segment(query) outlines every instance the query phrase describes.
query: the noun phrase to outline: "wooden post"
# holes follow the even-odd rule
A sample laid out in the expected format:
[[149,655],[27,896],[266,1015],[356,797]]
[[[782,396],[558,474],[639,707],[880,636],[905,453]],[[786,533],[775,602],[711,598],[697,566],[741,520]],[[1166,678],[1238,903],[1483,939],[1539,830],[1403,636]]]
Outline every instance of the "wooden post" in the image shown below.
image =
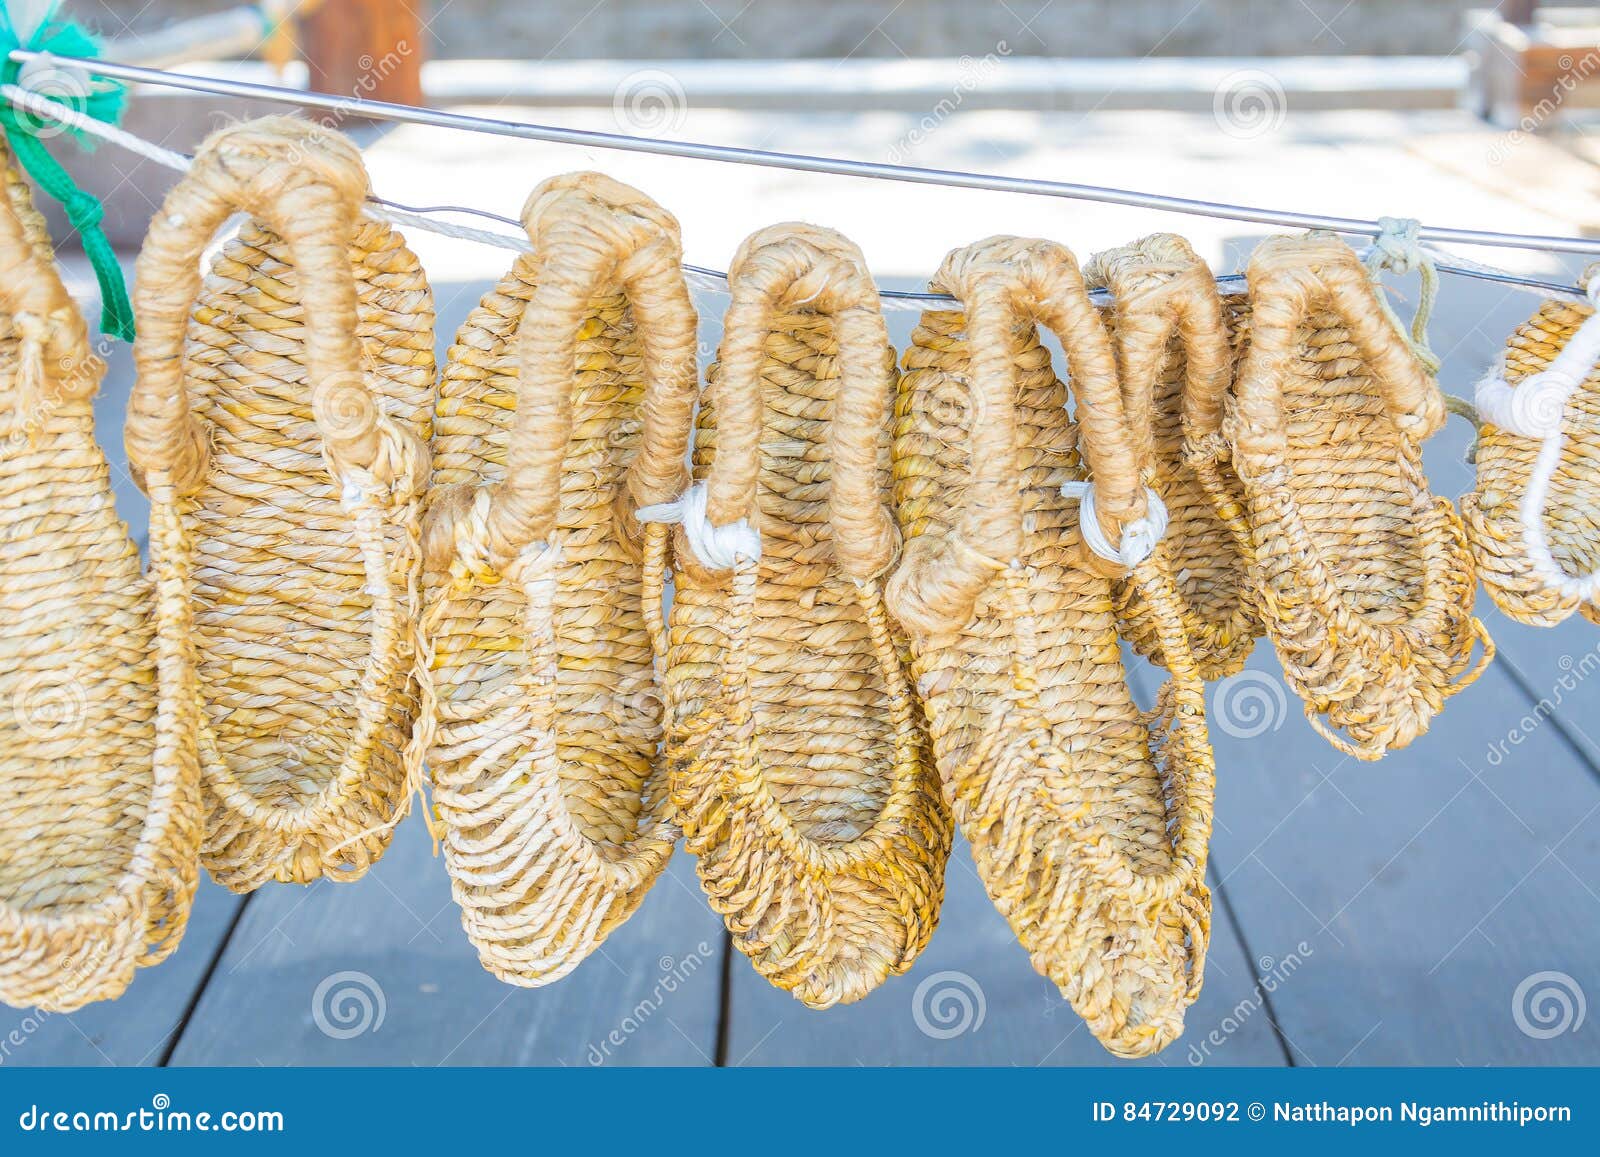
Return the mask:
[[300,23],[304,54],[307,61],[311,88],[319,93],[416,105],[422,104],[421,69],[425,41],[420,11],[426,0],[322,0]]

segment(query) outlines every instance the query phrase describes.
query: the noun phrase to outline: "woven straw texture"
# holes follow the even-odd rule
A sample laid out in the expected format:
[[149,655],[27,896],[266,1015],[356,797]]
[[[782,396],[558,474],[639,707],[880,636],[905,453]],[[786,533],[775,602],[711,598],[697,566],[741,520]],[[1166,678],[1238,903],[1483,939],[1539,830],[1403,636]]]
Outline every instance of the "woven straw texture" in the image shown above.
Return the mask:
[[[1226,314],[1211,271],[1182,237],[1157,233],[1135,243],[1097,255],[1084,269],[1088,285],[1109,288],[1115,300],[1106,317],[1114,342],[1125,410],[1141,465],[1141,478],[1162,499],[1171,523],[1158,548],[1176,586],[1186,638],[1203,679],[1218,679],[1240,670],[1261,630],[1248,571],[1247,530],[1237,481],[1225,456],[1195,445],[1194,429],[1214,429],[1232,381],[1234,358]],[[1118,612],[1125,636],[1138,652],[1160,663],[1159,624],[1138,597],[1134,583],[1117,583]]]
[[[678,222],[639,191],[588,172],[545,181],[529,198],[524,216],[533,247],[480,303],[457,334],[441,384],[435,427],[435,485],[425,532],[429,608],[423,645],[432,735],[430,766],[438,826],[464,927],[488,971],[513,984],[535,986],[564,977],[635,911],[667,862],[679,834],[670,819],[661,720],[635,510],[639,504],[674,499],[685,483],[689,421],[696,389],[696,319],[682,274]],[[647,590],[659,600],[659,569]]]
[[115,511],[108,465],[95,440],[92,403],[105,367],[89,348],[85,325],[55,271],[49,237],[22,181],[0,147],[6,194],[0,208],[0,537],[0,783],[0,1002],[60,1012],[123,993],[138,966],[157,963],[175,948],[184,930],[198,875],[195,857],[200,836],[199,794],[194,760],[156,744],[157,697],[152,657],[151,599],[135,548]]
[[[1600,624],[1600,606],[1547,587],[1532,569],[1523,540],[1519,507],[1541,443],[1485,423],[1480,430],[1476,456],[1475,489],[1461,498],[1461,510],[1485,589],[1505,615],[1532,626],[1555,626],[1576,611]],[[1588,574],[1600,569],[1600,426],[1600,369],[1597,365],[1585,378],[1562,411],[1564,443],[1544,513],[1546,538],[1557,563],[1566,574]],[[1549,300],[1509,337],[1505,353],[1505,380],[1512,384],[1545,370],[1594,310],[1585,305]]]
[[[356,878],[380,856],[408,796],[400,755],[414,710],[410,639],[420,580],[419,497],[428,477],[426,444],[434,386],[433,299],[416,258],[387,226],[360,217],[368,183],[357,151],[343,138],[292,118],[268,118],[213,133],[153,221],[137,267],[137,381],[125,430],[129,455],[152,502],[151,554],[162,633],[162,695],[197,700],[163,719],[161,743],[198,749],[206,814],[203,862],[220,884],[244,892],[265,882]],[[214,232],[236,210],[252,217],[212,260],[202,285],[197,265]]]
[[[962,301],[964,310],[923,313],[906,357],[895,422],[894,481],[906,557],[888,588],[889,606],[911,632],[918,689],[926,709],[944,789],[990,895],[1032,958],[1110,1051],[1125,1057],[1155,1053],[1181,1034],[1184,1011],[1199,992],[1209,935],[1210,899],[1204,880],[1215,774],[1204,722],[1203,686],[1188,649],[1176,593],[1159,550],[1128,577],[1156,630],[1155,642],[1171,673],[1156,713],[1143,714],[1132,700],[1121,661],[1109,565],[1086,551],[1078,525],[1078,503],[1061,495],[1063,483],[1092,476],[1101,528],[1111,543],[1120,542],[1122,524],[1145,514],[1135,451],[1123,414],[1113,350],[1070,252],[1050,242],[999,237],[950,254],[932,286]],[[1077,418],[1067,415],[1068,393],[1038,335],[1042,323],[1059,337],[1071,371]]]
[[739,557],[731,571],[710,569],[683,532],[676,537],[676,588],[665,682],[672,735],[674,797],[703,886],[739,948],[767,980],[815,1008],[856,1000],[910,966],[936,927],[952,833],[913,695],[882,596],[882,577],[895,559],[898,538],[888,507],[888,410],[896,373],[876,290],[857,247],[831,230],[785,223],[747,238],[729,271],[731,300],[696,439],[696,475],[706,480],[708,523],[719,528],[747,518],[761,534],[761,560]]
[[[1375,759],[1424,733],[1446,699],[1476,678],[1493,654],[1487,635],[1472,614],[1476,576],[1462,525],[1450,503],[1431,494],[1422,471],[1420,443],[1445,421],[1443,397],[1382,310],[1367,271],[1345,243],[1325,235],[1268,238],[1258,246],[1249,264],[1249,339],[1223,426],[1243,488],[1254,548],[1258,604],[1288,681],[1304,701],[1308,719],[1337,749],[1360,759]],[[1472,666],[1473,641],[1483,642],[1482,660]]]

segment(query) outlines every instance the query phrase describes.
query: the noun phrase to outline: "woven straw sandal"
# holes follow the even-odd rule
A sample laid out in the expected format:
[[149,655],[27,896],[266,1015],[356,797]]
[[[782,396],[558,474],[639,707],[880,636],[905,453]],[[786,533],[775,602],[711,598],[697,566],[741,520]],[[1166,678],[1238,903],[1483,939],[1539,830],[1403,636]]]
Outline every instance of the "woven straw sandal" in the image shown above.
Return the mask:
[[[936,927],[952,833],[880,586],[898,546],[888,499],[887,412],[895,367],[875,287],[858,248],[831,230],[785,223],[747,238],[729,272],[731,301],[697,440],[695,485],[680,504],[640,514],[683,523],[675,538],[676,589],[665,683],[670,721],[674,798],[703,886],[741,949],[766,979],[815,1008],[856,1000],[910,966]],[[657,527],[649,549],[664,553],[664,529]]]
[[178,946],[198,878],[199,792],[194,760],[156,741],[156,712],[175,709],[170,698],[158,703],[154,677],[150,589],[140,572],[138,554],[115,510],[109,467],[95,440],[92,402],[105,368],[89,347],[85,325],[54,269],[44,222],[0,147],[6,194],[0,201],[0,535],[0,650],[0,931],[0,1002],[61,1012],[122,994],[138,966],[156,964]]
[[[427,480],[426,438],[433,394],[432,297],[417,260],[387,226],[360,216],[368,182],[357,150],[340,136],[292,118],[269,118],[213,133],[154,218],[137,266],[136,382],[125,431],[130,460],[151,501],[151,560],[163,633],[162,694],[198,705],[163,715],[158,732],[163,745],[198,748],[207,824],[201,860],[220,884],[244,892],[270,881],[358,878],[381,854],[408,796],[400,756],[414,710],[410,636],[420,575],[419,496]],[[252,216],[212,261],[202,284],[198,265],[214,232],[237,209]]]
[[596,173],[546,180],[529,198],[523,215],[533,247],[480,303],[455,337],[441,386],[435,430],[435,491],[425,525],[428,610],[418,657],[426,664],[424,720],[436,721],[436,736],[418,728],[419,744],[428,748],[437,821],[465,930],[488,971],[511,983],[534,987],[565,976],[634,912],[667,863],[679,834],[670,819],[652,638],[643,596],[660,597],[661,575],[648,582],[634,510],[681,494],[696,386],[696,318],[682,274],[678,222],[643,194]]
[[[1592,306],[1549,300],[1510,337],[1504,354],[1477,389],[1481,426],[1477,447],[1475,489],[1461,499],[1461,507],[1484,586],[1497,606],[1511,618],[1533,626],[1555,626],[1577,611],[1596,624],[1600,618],[1600,458],[1600,321]],[[1600,300],[1600,274],[1588,281],[1590,302]]]
[[[1054,982],[1108,1050],[1120,1056],[1147,1056],[1175,1040],[1201,983],[1211,917],[1205,875],[1215,773],[1204,722],[1203,684],[1189,653],[1177,594],[1154,540],[1157,506],[1139,484],[1135,451],[1124,421],[1112,346],[1069,251],[1046,241],[998,237],[950,254],[932,285],[961,301],[963,311],[924,312],[904,361],[894,444],[894,476],[906,557],[887,589],[890,607],[912,636],[915,670],[945,790],[987,889],[1041,973]],[[1127,686],[1116,633],[1111,575],[1127,575],[1156,630],[1155,643],[1171,674],[1155,713],[1140,713]],[[1068,356],[1077,408],[1076,425],[1066,412],[1068,394],[1038,336],[1039,324],[1054,330]],[[1080,441],[1094,486],[1084,491]]]
[[[1370,761],[1425,732],[1446,699],[1476,679],[1493,656],[1492,642],[1472,613],[1476,576],[1462,525],[1450,503],[1431,494],[1421,467],[1420,442],[1440,428],[1446,415],[1441,393],[1383,312],[1369,274],[1351,249],[1335,237],[1314,234],[1271,238],[1259,244],[1249,264],[1250,308],[1248,345],[1236,377],[1233,404],[1221,421],[1245,495],[1246,516],[1253,540],[1258,604],[1289,683],[1304,701],[1307,719],[1338,751]],[[1472,665],[1474,640],[1484,644],[1481,659]]]
[[[1176,586],[1186,636],[1202,678],[1215,680],[1240,671],[1262,629],[1248,570],[1248,537],[1237,479],[1233,477],[1220,433],[1205,443],[1192,436],[1196,429],[1215,429],[1233,375],[1234,357],[1224,308],[1212,272],[1180,236],[1159,233],[1096,256],[1084,269],[1088,285],[1108,288],[1115,298],[1107,317],[1115,345],[1124,407],[1142,465],[1142,480],[1160,497],[1170,522],[1158,548]],[[1158,626],[1129,582],[1117,585],[1118,612],[1125,637],[1139,653],[1159,663]]]

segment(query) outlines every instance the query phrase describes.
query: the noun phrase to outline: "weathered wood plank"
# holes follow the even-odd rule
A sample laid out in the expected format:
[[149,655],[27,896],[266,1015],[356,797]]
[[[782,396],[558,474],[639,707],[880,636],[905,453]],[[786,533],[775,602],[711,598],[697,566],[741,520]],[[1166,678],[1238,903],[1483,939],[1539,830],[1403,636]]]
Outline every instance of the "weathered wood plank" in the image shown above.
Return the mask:
[[156,968],[141,970],[128,990],[119,1000],[95,1004],[70,1014],[51,1014],[0,1007],[0,1065],[44,1066],[55,1065],[154,1065],[160,1063],[235,917],[242,899],[203,879],[183,942],[171,958]]
[[[1452,702],[1427,737],[1373,765],[1342,758],[1305,724],[1294,696],[1283,688],[1271,655],[1264,652],[1239,676],[1212,689],[1211,720],[1222,785],[1213,861],[1247,937],[1255,946],[1305,944],[1304,962],[1273,996],[1279,1024],[1298,1064],[1508,1064],[1593,1063],[1600,1058],[1600,1037],[1579,1031],[1539,1040],[1525,1032],[1538,973],[1559,973],[1556,984],[1594,992],[1600,983],[1600,787],[1571,746],[1551,727],[1529,729],[1507,759],[1493,756],[1520,727],[1529,700],[1498,664]],[[1513,997],[1524,983],[1522,1020],[1513,1013]]]
[[448,1065],[710,1065],[714,1059],[720,994],[721,928],[699,896],[687,857],[679,856],[639,911],[594,957],[554,986],[530,991],[501,983],[484,971],[461,928],[442,860],[435,859],[419,819],[404,823],[387,855],[364,879],[350,885],[268,886],[254,898],[178,1044],[172,1064]]

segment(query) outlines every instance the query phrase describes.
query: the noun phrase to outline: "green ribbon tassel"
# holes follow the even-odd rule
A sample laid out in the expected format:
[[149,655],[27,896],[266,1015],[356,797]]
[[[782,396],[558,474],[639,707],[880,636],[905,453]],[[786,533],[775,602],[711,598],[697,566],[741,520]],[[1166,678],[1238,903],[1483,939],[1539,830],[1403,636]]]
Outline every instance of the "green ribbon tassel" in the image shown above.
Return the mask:
[[[15,159],[46,194],[60,203],[70,224],[77,230],[100,287],[102,303],[101,332],[131,342],[135,331],[133,313],[118,257],[100,225],[105,210],[99,199],[81,189],[45,146],[38,134],[46,127],[59,132],[63,127],[0,99],[0,123]],[[23,44],[13,26],[9,7],[0,6],[0,83],[20,85],[21,65],[9,59],[10,50],[18,47],[65,56],[92,57],[98,54],[98,42],[80,27],[44,18]],[[113,124],[119,121],[125,105],[125,89],[119,84],[90,80],[82,93],[43,92],[39,94],[87,116]],[[65,129],[84,149],[92,149],[94,141],[74,129]]]

